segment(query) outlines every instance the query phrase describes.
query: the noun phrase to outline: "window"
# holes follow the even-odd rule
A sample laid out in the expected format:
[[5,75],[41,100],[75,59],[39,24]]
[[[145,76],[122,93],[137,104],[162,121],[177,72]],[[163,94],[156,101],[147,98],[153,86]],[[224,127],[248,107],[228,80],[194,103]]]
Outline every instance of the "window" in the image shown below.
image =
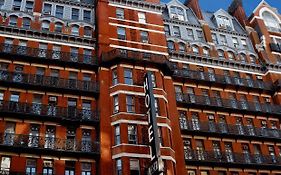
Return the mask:
[[122,175],[122,160],[120,159],[116,159],[116,175]]
[[124,9],[120,8],[116,8],[116,18],[120,19],[124,19]]
[[240,61],[243,63],[245,63],[247,58],[245,54],[243,53],[241,53],[240,57]]
[[53,175],[53,161],[49,160],[44,160],[43,163],[43,174],[46,175]]
[[187,29],[187,39],[193,41],[194,40],[194,36],[193,31],[192,29]]
[[135,125],[128,125],[128,143],[131,144],[137,144],[137,126]]
[[169,41],[167,42],[168,48],[168,49],[170,52],[175,50],[174,43],[175,42]]
[[193,45],[192,47],[192,51],[196,54],[199,54],[199,47],[197,45]]
[[144,31],[141,31],[140,34],[141,38],[141,42],[144,43],[148,43],[149,39],[148,41],[148,32]]
[[0,8],[1,10],[4,5],[5,0],[0,0]]
[[142,12],[138,12],[138,17],[139,23],[146,23],[146,18],[145,13]]
[[227,40],[225,35],[220,35],[220,44],[225,45],[227,45]]
[[87,22],[91,22],[91,11],[88,10],[84,10],[83,13],[83,20]]
[[241,39],[241,42],[244,49],[248,49],[248,45],[247,44],[246,39]]
[[130,175],[140,175],[140,171],[139,160],[137,159],[130,159]]
[[124,83],[128,85],[133,85],[133,77],[132,70],[130,69],[125,69],[124,72]]
[[91,64],[93,60],[92,59],[92,50],[86,49],[84,49],[83,52],[84,56],[83,54],[83,62],[89,64]]
[[220,49],[219,48],[218,53],[219,58],[224,58],[225,56],[224,55],[224,51]]
[[51,15],[52,7],[52,5],[50,4],[44,3],[43,12],[43,14],[47,15]]
[[22,0],[14,0],[13,7],[14,12],[15,11],[19,11],[21,7],[21,4]]
[[250,57],[250,63],[252,64],[256,64],[256,57],[254,55],[250,55],[249,59]]
[[87,37],[91,37],[92,35],[92,28],[88,26],[85,26],[84,29],[84,36]]
[[205,171],[200,171],[200,175],[209,175],[209,171],[207,171],[203,170]]
[[115,113],[119,112],[119,104],[118,95],[114,95],[116,96],[113,96],[113,107],[114,105],[113,113]]
[[218,39],[216,33],[212,33],[211,35],[212,37],[213,43],[218,44]]
[[28,29],[30,28],[31,23],[31,19],[26,17],[24,17],[23,20],[23,28]]
[[117,30],[118,39],[125,40],[126,40],[126,33],[125,28],[121,27],[118,27]]
[[115,145],[119,145],[121,142],[120,128],[119,124],[118,126],[117,124],[115,127]]
[[279,22],[275,16],[271,13],[267,11],[266,11],[264,12],[263,12],[262,16],[264,20],[266,26],[270,28],[274,28],[273,29],[275,28],[280,29],[280,26]]
[[218,16],[217,19],[217,23],[219,28],[228,29],[232,29],[232,27],[230,26],[232,26],[230,21],[229,18],[228,18],[224,16]]
[[79,26],[77,25],[72,25],[71,30],[71,34],[74,35],[78,36],[79,34]]
[[1,166],[0,170],[6,173],[4,173],[5,174],[9,174],[10,168],[11,158],[9,157],[2,157],[1,160]]
[[9,25],[12,26],[16,26],[17,25],[17,21],[18,17],[13,15],[14,16],[10,16],[9,21]]
[[53,46],[52,59],[60,59],[61,53],[61,47],[57,45],[55,45]]
[[184,14],[184,10],[182,8],[173,6],[170,8],[171,18],[181,20],[183,20],[181,21],[185,20]]
[[210,56],[210,53],[209,48],[205,47],[203,47],[203,55],[208,56]]
[[50,22],[46,20],[42,21],[41,27],[42,31],[49,31],[50,26]]
[[126,97],[126,102],[127,112],[131,112],[129,113],[135,112],[135,101],[134,96],[128,95]]
[[233,46],[236,48],[240,47],[239,46],[238,39],[235,37],[232,38],[233,44]]
[[115,69],[113,70],[112,71],[112,84],[113,86],[117,84],[118,84],[118,79],[117,70]]
[[36,160],[34,159],[27,159],[26,164],[26,175],[35,175],[36,173]]
[[82,170],[81,175],[91,175],[91,163],[86,163],[82,162],[81,164],[81,168]]
[[74,62],[77,62],[78,60],[78,48],[75,47],[71,47],[70,56],[70,60]]
[[63,15],[64,7],[59,5],[56,5],[55,17],[56,16],[58,18],[63,18]]
[[75,162],[73,161],[65,161],[65,175],[74,175],[75,173]]
[[181,29],[177,26],[173,26],[173,35],[176,37],[181,37],[180,30]]
[[233,61],[235,57],[233,52],[229,51],[228,54],[228,59]]
[[164,27],[165,35],[168,36],[170,35],[170,30],[169,25],[164,25]]
[[185,44],[183,43],[179,43],[179,52],[185,52],[186,51]]
[[34,3],[33,1],[26,1],[25,10],[27,12],[32,12],[33,11],[33,7]]
[[201,31],[197,30],[196,33],[197,31],[197,36],[199,41],[204,42],[205,41],[203,31]]
[[55,32],[57,32],[61,33],[62,32],[63,24],[59,22],[56,22],[55,25]]
[[79,9],[73,8],[72,7],[72,12],[71,19],[74,20],[79,20]]

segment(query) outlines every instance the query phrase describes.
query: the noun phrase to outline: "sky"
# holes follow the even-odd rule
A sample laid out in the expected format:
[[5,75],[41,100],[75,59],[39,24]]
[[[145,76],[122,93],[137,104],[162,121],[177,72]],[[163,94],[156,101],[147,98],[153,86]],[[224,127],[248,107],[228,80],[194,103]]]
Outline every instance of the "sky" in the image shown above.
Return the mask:
[[[233,0],[199,0],[201,9],[202,9],[205,11],[209,11],[213,12],[221,8],[227,10],[232,1]],[[243,5],[246,11],[247,16],[250,16],[253,11],[261,1],[262,0],[243,0]],[[273,7],[277,8],[279,11],[279,15],[281,12],[281,0],[266,0],[267,3]],[[160,0],[164,2],[168,2],[171,0]],[[179,1],[183,2],[186,0],[181,0]]]

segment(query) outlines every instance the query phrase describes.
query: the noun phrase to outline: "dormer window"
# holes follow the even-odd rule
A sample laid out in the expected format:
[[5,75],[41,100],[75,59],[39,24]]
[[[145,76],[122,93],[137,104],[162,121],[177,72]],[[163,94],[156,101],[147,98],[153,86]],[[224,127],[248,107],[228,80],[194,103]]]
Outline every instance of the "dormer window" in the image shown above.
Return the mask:
[[228,29],[232,29],[232,25],[231,24],[230,19],[224,16],[217,16],[217,23],[219,28]]
[[265,25],[270,28],[276,29],[280,29],[281,28],[279,22],[273,14],[267,11],[266,11],[262,13],[262,17],[264,20]]
[[182,8],[173,6],[170,8],[171,18],[184,21],[185,19],[184,14],[184,10]]

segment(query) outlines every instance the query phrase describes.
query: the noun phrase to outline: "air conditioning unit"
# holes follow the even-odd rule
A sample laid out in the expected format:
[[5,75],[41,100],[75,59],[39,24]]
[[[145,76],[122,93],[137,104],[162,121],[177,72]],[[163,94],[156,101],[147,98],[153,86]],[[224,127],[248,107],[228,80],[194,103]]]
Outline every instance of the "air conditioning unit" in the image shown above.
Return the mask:
[[257,79],[262,80],[262,76],[257,76]]
[[46,12],[48,11],[44,11],[43,14],[46,15],[51,15],[51,12],[50,11]]
[[269,103],[271,102],[270,98],[266,98],[265,101]]
[[243,145],[243,149],[247,150],[248,149],[248,145]]
[[172,19],[177,19],[178,21],[179,17],[179,16],[175,14],[173,14],[171,15]]
[[49,97],[49,101],[51,101],[56,102],[57,100],[57,98],[55,97]]
[[219,24],[219,28],[221,28],[225,29],[226,27],[226,25],[224,24]]

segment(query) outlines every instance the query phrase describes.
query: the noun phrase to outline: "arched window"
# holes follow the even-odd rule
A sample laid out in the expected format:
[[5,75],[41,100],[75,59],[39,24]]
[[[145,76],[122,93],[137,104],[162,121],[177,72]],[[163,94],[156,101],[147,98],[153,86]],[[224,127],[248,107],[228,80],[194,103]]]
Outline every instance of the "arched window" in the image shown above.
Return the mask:
[[184,10],[181,8],[180,7],[172,6],[170,9],[171,14],[171,18],[181,20],[185,20],[184,14]]
[[203,55],[208,56],[210,56],[210,51],[208,47],[203,47]]
[[179,52],[186,52],[186,47],[184,43],[179,43]]
[[91,37],[92,35],[92,28],[88,26],[85,26],[84,29],[84,36],[87,37]]
[[249,59],[250,57],[250,63],[252,64],[256,64],[256,60],[257,61],[255,56],[254,55],[250,55]]
[[199,54],[199,47],[197,45],[193,45],[192,47],[192,51],[196,54]]
[[71,30],[71,34],[74,35],[79,35],[79,26],[77,25],[72,25]]
[[167,45],[168,43],[168,50],[171,52],[175,50],[174,43],[175,42],[169,41],[168,41]]
[[220,59],[224,59],[225,58],[224,53],[224,51],[220,49],[218,51],[218,55]]
[[243,63],[245,63],[247,59],[246,55],[243,53],[241,53],[240,57],[240,61]]
[[18,17],[14,15],[12,16],[10,16],[9,21],[9,25],[12,26],[16,26],[17,25],[17,21]]
[[234,60],[235,58],[235,56],[233,52],[229,51],[228,54],[228,59],[230,60]]
[[264,20],[266,26],[268,27],[275,28],[279,29],[280,27],[280,25],[278,21],[274,16],[273,14],[267,11],[266,11],[262,13],[262,16]]
[[60,22],[56,22],[55,25],[55,32],[57,32],[61,33],[62,32],[63,24]]
[[27,17],[24,17],[23,20],[23,28],[28,29],[30,29],[31,21],[31,19]]
[[49,31],[50,26],[50,22],[48,20],[44,20],[43,22],[42,20],[41,29],[43,31]]

